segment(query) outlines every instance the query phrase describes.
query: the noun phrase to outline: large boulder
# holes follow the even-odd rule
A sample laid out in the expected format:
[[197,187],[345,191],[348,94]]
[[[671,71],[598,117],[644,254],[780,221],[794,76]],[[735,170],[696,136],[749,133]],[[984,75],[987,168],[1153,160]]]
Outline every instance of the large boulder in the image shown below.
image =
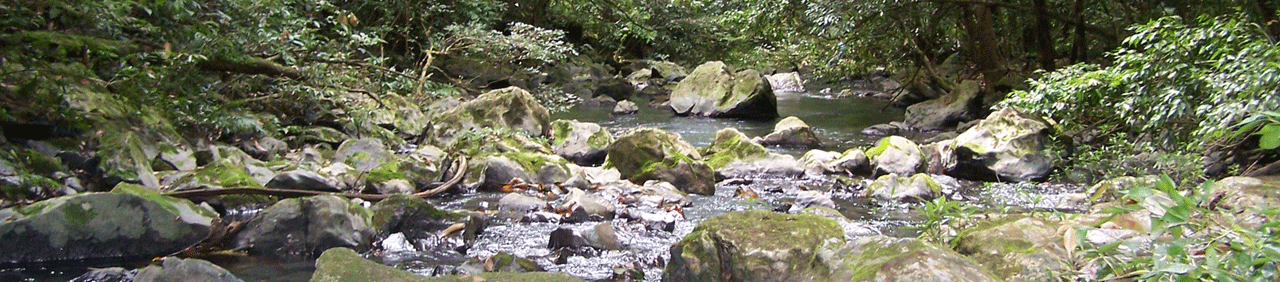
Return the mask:
[[811,148],[816,148],[820,146],[820,142],[815,134],[807,123],[795,116],[790,116],[783,119],[776,124],[772,133],[754,140],[763,145],[772,145],[795,146]]
[[877,197],[882,199],[896,201],[908,201],[929,200],[941,195],[941,186],[928,175],[922,173],[918,173],[909,177],[901,176],[894,174],[882,175],[869,185],[867,189],[867,196]]
[[959,254],[947,248],[937,246],[915,238],[895,238],[882,235],[856,237],[840,248],[821,253],[824,264],[836,271],[827,279],[820,279],[830,281],[876,281],[899,282],[949,281],[967,281],[972,282],[1001,281],[972,259]]
[[325,250],[336,247],[367,249],[374,234],[374,229],[371,222],[372,211],[347,199],[336,196],[317,196],[305,198],[296,198],[283,200],[262,211],[244,225],[243,229],[234,238],[234,248],[247,250],[252,254],[282,257],[314,257],[319,255]]
[[701,160],[702,156],[694,147],[686,142],[679,135],[652,128],[642,128],[633,131],[618,139],[608,148],[607,165],[616,168],[623,177],[635,183],[643,183],[649,180],[659,180],[669,182],[686,192],[705,195],[713,195],[715,191],[715,180],[713,170]]
[[965,80],[953,88],[951,92],[939,98],[915,104],[907,107],[905,113],[904,122],[909,128],[924,131],[937,131],[974,118],[978,113],[981,102],[981,97],[978,82],[971,80]]
[[710,218],[698,224],[692,232],[671,248],[671,258],[663,272],[663,281],[809,281],[820,280],[836,269],[818,262],[821,248],[831,245],[841,245],[844,241],[844,232],[837,222],[818,215],[808,214],[787,214],[755,210],[742,212],[731,212]]
[[[370,209],[373,214],[371,218],[371,226],[376,229],[377,237],[384,237],[397,233],[402,234],[404,238],[411,241],[422,240],[430,240],[441,241],[438,236],[445,230],[456,224],[464,224],[462,236],[465,241],[472,241],[487,227],[482,218],[465,214],[438,209],[424,199],[405,194],[395,194],[373,205]],[[449,247],[457,247],[450,244]]]
[[955,166],[945,172],[959,178],[984,181],[1003,181],[1014,182],[1039,181],[1047,177],[1052,168],[1049,157],[1044,149],[1048,141],[1047,133],[1049,126],[1046,122],[1010,108],[1005,108],[993,113],[973,127],[956,137],[954,153]]
[[868,149],[865,153],[874,169],[876,174],[887,174],[910,175],[915,173],[925,162],[925,156],[916,143],[906,138],[898,136],[889,136],[879,140],[874,147]]
[[586,166],[593,166],[601,164],[607,154],[607,147],[615,140],[608,130],[595,123],[579,122],[575,120],[557,120],[551,123],[552,131],[551,139],[552,149],[557,154],[576,164]]
[[130,260],[144,260],[177,252],[196,244],[208,236],[217,214],[183,199],[165,197],[150,189],[130,184],[120,184],[109,193],[88,193],[49,199],[25,207],[0,210],[0,250],[0,264],[16,265],[20,264],[99,259]]
[[549,133],[551,120],[548,110],[540,104],[528,91],[515,87],[510,87],[487,92],[472,100],[437,115],[425,133],[428,139],[441,148],[447,148],[455,142],[454,138],[463,133],[477,129],[485,128],[496,129],[501,128],[533,136],[544,136]]
[[727,128],[718,131],[716,137],[710,146],[703,151],[707,164],[716,171],[718,175],[724,178],[741,178],[759,176],[788,177],[797,177],[803,174],[804,170],[792,156],[772,153],[762,146],[747,138],[746,135],[733,128]]
[[199,281],[222,282],[237,282],[242,281],[225,269],[215,264],[208,261],[193,258],[189,259],[183,259],[175,257],[163,257],[159,265],[152,265],[138,270],[136,275],[133,281],[153,281],[158,282]]
[[699,66],[686,78],[679,83],[671,94],[670,107],[679,115],[692,115],[729,118],[770,119],[777,117],[777,101],[770,86],[760,73],[750,69],[733,73],[723,62],[713,61]]
[[485,272],[476,274],[427,277],[378,263],[364,258],[354,250],[346,248],[334,248],[324,252],[316,261],[316,270],[309,281],[316,282],[369,281],[421,282],[486,281],[519,281],[530,282],[553,281],[581,281],[564,273],[532,272]]
[[795,72],[786,72],[784,73],[776,73],[771,75],[767,75],[766,78],[769,82],[774,92],[805,92],[803,81],[800,77],[799,73]]
[[521,152],[507,152],[476,159],[468,169],[466,184],[483,191],[503,191],[505,186],[516,179],[525,183],[551,185],[568,181],[570,176],[569,162],[560,156],[537,153]]
[[1064,273],[1072,270],[1067,252],[1062,244],[1062,236],[1058,234],[1058,225],[1041,219],[1023,216],[1011,216],[980,223],[959,233],[955,246],[956,251],[971,257],[990,270],[998,277],[1007,281],[1051,281],[1051,273]]

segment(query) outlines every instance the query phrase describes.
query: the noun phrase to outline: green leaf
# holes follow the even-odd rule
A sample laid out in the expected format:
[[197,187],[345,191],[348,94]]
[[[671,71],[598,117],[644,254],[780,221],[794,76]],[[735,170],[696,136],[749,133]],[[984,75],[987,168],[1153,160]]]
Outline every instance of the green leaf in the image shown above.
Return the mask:
[[1280,147],[1280,124],[1275,123],[1271,123],[1266,125],[1254,135],[1261,135],[1259,142],[1259,147],[1263,149],[1270,150]]

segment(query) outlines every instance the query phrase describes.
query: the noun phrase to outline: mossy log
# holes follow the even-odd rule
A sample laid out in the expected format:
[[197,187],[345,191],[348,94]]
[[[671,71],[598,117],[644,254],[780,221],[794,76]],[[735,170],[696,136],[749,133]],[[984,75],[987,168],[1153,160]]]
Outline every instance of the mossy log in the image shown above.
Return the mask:
[[249,56],[240,56],[231,58],[220,56],[216,56],[200,62],[198,65],[201,69],[209,71],[221,71],[248,74],[258,74],[272,76],[282,76],[297,80],[303,80],[307,77],[299,70],[278,64],[267,59]]

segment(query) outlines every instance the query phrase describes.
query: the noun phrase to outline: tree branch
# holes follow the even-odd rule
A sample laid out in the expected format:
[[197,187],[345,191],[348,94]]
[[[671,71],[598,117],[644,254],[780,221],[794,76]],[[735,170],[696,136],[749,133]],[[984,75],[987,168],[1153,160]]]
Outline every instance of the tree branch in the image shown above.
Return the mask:
[[[1051,19],[1067,24],[1079,27],[1083,27],[1086,31],[1098,34],[1108,41],[1114,42],[1118,41],[1119,36],[1115,33],[1110,31],[1105,28],[1080,21],[1054,13],[1046,11],[1044,15]],[[1028,12],[1033,12],[1034,8],[1029,6],[1017,5],[1010,3],[999,2],[987,0],[920,0],[912,3],[946,3],[959,4],[980,5],[995,6],[1009,9],[1020,10]]]

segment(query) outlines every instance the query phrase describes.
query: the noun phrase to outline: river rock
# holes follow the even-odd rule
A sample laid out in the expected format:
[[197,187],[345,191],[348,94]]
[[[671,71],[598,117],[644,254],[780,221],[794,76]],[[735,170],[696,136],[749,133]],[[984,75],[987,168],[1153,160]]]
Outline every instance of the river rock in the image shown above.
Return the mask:
[[813,149],[805,153],[798,162],[804,167],[806,173],[810,175],[822,175],[828,172],[827,168],[827,164],[839,158],[843,154],[836,152]]
[[616,104],[612,111],[613,114],[618,115],[624,115],[633,114],[639,111],[638,105],[631,101],[621,101]]
[[297,198],[282,200],[261,212],[245,224],[241,232],[236,235],[233,241],[235,248],[248,250],[252,254],[282,257],[313,257],[319,255],[325,250],[336,247],[367,249],[375,231],[371,224],[372,211],[343,198],[336,196],[317,196],[305,198]]
[[859,172],[870,171],[870,163],[867,156],[863,150],[854,148],[847,150],[841,154],[838,159],[828,162],[824,168],[829,173],[845,173],[849,174]]
[[796,146],[811,148],[816,148],[820,146],[820,142],[808,124],[794,116],[790,116],[783,119],[776,124],[772,133],[760,138],[753,140],[763,145],[773,145]]
[[539,198],[526,195],[519,193],[508,193],[499,199],[497,203],[497,208],[500,210],[508,210],[518,212],[527,212],[539,210],[547,206],[547,202]]
[[129,270],[119,267],[110,267],[108,268],[99,268],[91,269],[87,272],[77,277],[70,280],[72,282],[134,282],[138,270]]
[[893,174],[882,175],[869,185],[867,189],[867,196],[876,197],[887,200],[898,201],[926,201],[941,195],[941,187],[928,174],[918,173],[909,177],[904,177]]
[[622,245],[616,234],[616,230],[610,222],[601,222],[603,223],[596,224],[590,231],[586,232],[582,236],[586,243],[588,245],[601,250],[622,250]]
[[311,171],[301,170],[294,170],[278,174],[263,187],[269,188],[299,190],[324,191],[329,192],[339,192],[340,190],[335,182],[316,173]]
[[520,164],[504,156],[492,156],[485,159],[485,168],[483,174],[483,181],[479,188],[482,191],[503,191],[503,186],[515,179],[519,179],[526,182],[533,180]]
[[1058,226],[1042,219],[1023,216],[1012,216],[979,223],[975,226],[960,232],[955,244],[956,251],[972,258],[990,270],[998,277],[1006,281],[1045,281],[1052,280],[1051,273],[1064,273],[1074,270],[1069,266],[1070,258],[1062,243],[1062,237],[1058,232]]
[[1273,176],[1265,176],[1257,178],[1236,176],[1225,178],[1214,183],[1213,189],[1215,197],[1219,199],[1216,207],[1235,219],[1232,221],[1253,229],[1272,220],[1267,215],[1258,212],[1270,208],[1280,207],[1280,196],[1276,192],[1280,182],[1280,178]]
[[933,281],[968,281],[972,282],[1001,281],[972,259],[959,254],[947,248],[937,246],[915,238],[895,238],[881,235],[859,237],[851,240],[845,245],[839,248],[822,252],[816,256],[828,267],[834,271],[825,281],[883,281],[906,282]]
[[953,87],[952,91],[942,97],[908,106],[905,112],[904,123],[910,128],[922,131],[938,131],[975,117],[981,109],[981,97],[978,82],[973,80],[966,80]]
[[869,224],[859,222],[855,222],[847,218],[837,210],[831,207],[819,206],[812,206],[800,210],[799,213],[812,214],[824,217],[836,221],[842,227],[846,240],[866,236],[881,235],[880,230]]
[[860,131],[860,134],[871,136],[888,136],[895,135],[900,133],[901,129],[900,127],[894,124],[890,123],[891,124],[878,124],[867,127]]
[[360,95],[353,97],[344,106],[352,110],[350,112],[367,114],[367,121],[380,127],[389,129],[408,137],[419,135],[428,124],[430,117],[422,111],[421,106],[394,92],[383,92],[377,94],[379,100],[367,99],[371,95]]
[[193,173],[188,174],[184,174],[167,187],[166,191],[178,191],[196,189],[223,188],[224,187],[263,187],[246,168],[246,167],[236,163],[230,159],[222,159],[222,160],[211,163],[200,168]]
[[1047,177],[1052,168],[1049,157],[1044,149],[1048,141],[1047,132],[1049,128],[1047,123],[1010,108],[1005,108],[993,113],[973,127],[956,137],[954,153],[956,164],[953,168],[947,170],[947,174],[964,179],[984,181],[1004,181],[1013,182],[1040,181]]
[[588,217],[598,216],[604,219],[612,219],[615,215],[615,207],[611,204],[603,204],[600,202],[610,203],[611,201],[606,202],[597,197],[587,193],[581,189],[573,188],[569,188],[568,194],[563,197],[561,207],[568,209],[581,208],[586,212]]
[[528,91],[515,87],[509,87],[487,92],[472,100],[439,114],[432,120],[430,128],[424,133],[433,145],[443,148],[448,148],[455,142],[454,138],[459,134],[479,128],[504,128],[535,137],[549,134],[551,121],[549,112]]
[[645,68],[634,71],[625,78],[631,84],[637,88],[644,88],[648,86],[649,79],[653,77],[653,71],[649,68]]
[[900,136],[891,136],[880,139],[873,148],[868,149],[865,153],[874,169],[876,174],[890,174],[907,175],[914,174],[917,170],[925,161],[923,153],[915,142]]
[[671,95],[670,106],[677,115],[693,115],[714,117],[760,119],[771,119],[778,116],[776,99],[770,86],[759,72],[749,69],[734,73],[723,62],[713,61],[699,66],[686,78],[679,83]]
[[635,93],[636,88],[624,78],[612,77],[597,82],[595,90],[593,92],[593,97],[606,96],[618,101],[630,100],[632,95]]
[[712,217],[699,223],[692,232],[671,248],[671,258],[663,272],[663,281],[795,281],[819,279],[834,270],[825,265],[813,261],[822,247],[829,245],[838,245],[844,243],[844,236],[841,228],[835,221],[812,214],[785,214],[766,211],[730,212]]
[[200,281],[237,282],[241,280],[225,269],[208,261],[197,259],[183,259],[175,257],[163,257],[161,261],[160,265],[152,265],[138,270],[134,281],[155,281],[159,282]]
[[424,199],[409,195],[397,194],[389,197],[373,205],[370,209],[372,211],[371,226],[375,228],[379,237],[400,233],[410,241],[425,240],[440,241],[440,233],[451,226],[461,223],[466,225],[461,233],[464,240],[468,242],[472,241],[487,227],[483,218],[477,216],[442,210],[435,207]]
[[605,199],[617,199],[617,202],[630,206],[658,208],[667,208],[673,206],[687,206],[691,204],[691,199],[686,193],[682,192],[673,185],[667,182],[653,180],[645,181],[644,185],[637,185],[628,181],[620,181],[612,182],[601,185],[599,189],[601,196]]
[[624,178],[636,183],[642,183],[649,180],[659,180],[669,182],[686,192],[705,195],[713,195],[715,190],[715,178],[713,170],[701,160],[701,154],[678,135],[653,128],[642,128],[633,131],[615,141],[608,149],[607,164],[617,169]]
[[331,127],[319,126],[310,126],[302,129],[298,134],[296,138],[301,144],[327,144],[330,146],[337,146],[351,137],[338,130]]
[[257,160],[268,161],[277,156],[281,156],[289,150],[289,146],[285,142],[269,136],[265,136],[260,138],[246,139],[238,143],[237,147]]
[[803,81],[798,72],[786,72],[784,73],[778,73],[765,76],[769,82],[774,92],[804,92],[805,90]]
[[174,170],[181,171],[191,171],[197,169],[197,160],[194,156],[194,151],[184,146],[166,145],[159,146],[160,154],[156,157],[152,163],[152,170],[157,172]]
[[196,244],[208,235],[214,220],[219,219],[217,214],[183,199],[165,197],[148,188],[130,184],[119,184],[109,193],[86,193],[49,199],[25,207],[0,210],[0,250],[0,264],[13,265],[103,259],[123,261],[144,260],[177,252]]
[[726,128],[717,131],[716,135],[710,146],[703,151],[707,165],[714,169],[719,169],[735,161],[753,162],[762,159],[768,155],[768,150],[751,140],[744,134],[733,128]]
[[575,120],[557,120],[551,123],[552,131],[551,139],[552,149],[557,154],[576,164],[586,166],[593,166],[601,164],[607,154],[607,147],[615,140],[608,130],[594,123],[579,122]]
[[837,207],[832,199],[830,194],[825,192],[808,190],[796,192],[795,200],[788,212],[796,213],[810,207],[824,207],[834,209]]

